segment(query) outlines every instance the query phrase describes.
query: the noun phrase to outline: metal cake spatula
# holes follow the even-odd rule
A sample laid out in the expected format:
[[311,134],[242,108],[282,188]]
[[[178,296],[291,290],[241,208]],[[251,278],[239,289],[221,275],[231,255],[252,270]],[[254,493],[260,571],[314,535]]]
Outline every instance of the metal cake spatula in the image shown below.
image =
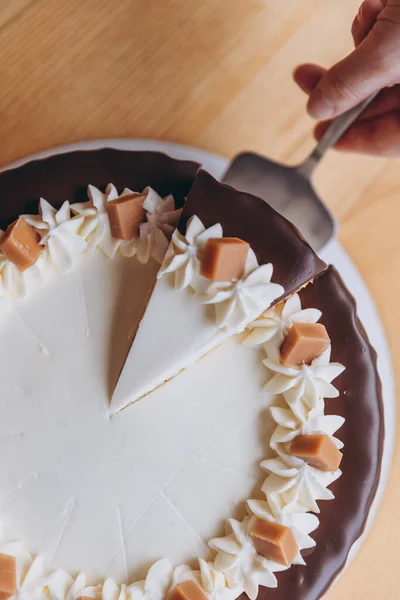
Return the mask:
[[336,233],[337,224],[334,218],[317,194],[312,185],[312,175],[319,162],[324,155],[338,140],[353,123],[367,108],[377,94],[374,94],[358,105],[336,118],[311,154],[303,163],[296,167],[290,167],[272,161],[257,154],[249,152],[241,153],[234,158],[223,178],[223,182],[241,191],[253,194],[262,198],[297,227],[315,251],[320,251]]

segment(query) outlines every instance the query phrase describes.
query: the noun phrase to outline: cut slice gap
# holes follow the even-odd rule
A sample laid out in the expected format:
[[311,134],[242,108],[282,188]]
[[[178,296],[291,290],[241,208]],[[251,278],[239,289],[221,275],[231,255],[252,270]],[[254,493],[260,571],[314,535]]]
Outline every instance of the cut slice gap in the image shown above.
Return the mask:
[[[157,263],[151,259],[151,264],[144,266],[136,260],[120,256],[115,259],[126,267],[120,270],[115,279],[117,301],[113,309],[110,321],[110,337],[108,371],[107,375],[108,397],[112,394],[121,372],[121,366],[126,358],[142,317],[145,311],[153,289],[158,267]],[[140,280],[140,285],[136,284]]]

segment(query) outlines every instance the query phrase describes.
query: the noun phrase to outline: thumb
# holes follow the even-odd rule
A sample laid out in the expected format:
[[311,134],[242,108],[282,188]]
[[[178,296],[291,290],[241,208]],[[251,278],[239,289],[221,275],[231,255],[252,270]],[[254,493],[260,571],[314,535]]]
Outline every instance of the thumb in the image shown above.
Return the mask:
[[314,118],[320,120],[330,119],[353,107],[373,93],[400,80],[400,64],[398,58],[400,51],[400,27],[393,27],[388,30],[376,26],[358,47],[351,54],[327,71],[313,91],[308,102],[308,112]]

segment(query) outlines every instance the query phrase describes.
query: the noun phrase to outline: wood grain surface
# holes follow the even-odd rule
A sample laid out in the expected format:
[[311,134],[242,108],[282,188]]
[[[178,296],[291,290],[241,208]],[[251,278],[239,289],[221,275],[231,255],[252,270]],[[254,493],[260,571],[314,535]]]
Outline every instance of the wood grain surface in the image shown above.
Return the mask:
[[[0,0],[0,49],[1,71],[0,106],[0,165],[43,148],[74,141],[110,137],[142,137],[163,139],[195,145],[230,157],[239,150],[252,149],[291,164],[302,158],[312,147],[312,123],[305,113],[305,98],[292,82],[291,73],[298,62],[314,61],[328,66],[351,49],[350,25],[360,0],[143,0]],[[340,240],[358,266],[378,306],[392,348],[394,369],[400,375],[400,323],[398,301],[400,274],[400,162],[330,153],[317,171],[316,186],[341,223]],[[368,600],[400,598],[400,529],[397,523],[400,486],[400,456],[396,452],[388,488],[371,533],[350,569],[326,596],[331,600],[348,598]]]

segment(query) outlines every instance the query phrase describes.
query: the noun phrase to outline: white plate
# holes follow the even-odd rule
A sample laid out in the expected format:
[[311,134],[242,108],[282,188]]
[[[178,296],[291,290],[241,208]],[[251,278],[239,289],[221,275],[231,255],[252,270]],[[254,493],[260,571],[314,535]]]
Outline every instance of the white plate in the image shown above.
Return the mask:
[[[390,353],[384,330],[372,298],[362,278],[352,260],[337,241],[333,241],[320,253],[323,259],[337,268],[349,289],[357,300],[358,314],[378,355],[378,370],[382,381],[384,404],[385,435],[381,474],[376,495],[371,508],[365,532],[353,546],[348,558],[346,568],[357,552],[371,525],[376,513],[384,491],[390,467],[395,437],[396,408],[394,376],[392,369]],[[108,147],[124,150],[144,150],[164,152],[174,158],[194,161],[199,163],[216,178],[221,178],[230,161],[224,157],[192,147],[162,141],[139,139],[107,139],[83,142],[52,148],[24,158],[4,167],[1,170],[17,167],[29,161],[46,157],[55,154],[77,150],[92,150]]]

